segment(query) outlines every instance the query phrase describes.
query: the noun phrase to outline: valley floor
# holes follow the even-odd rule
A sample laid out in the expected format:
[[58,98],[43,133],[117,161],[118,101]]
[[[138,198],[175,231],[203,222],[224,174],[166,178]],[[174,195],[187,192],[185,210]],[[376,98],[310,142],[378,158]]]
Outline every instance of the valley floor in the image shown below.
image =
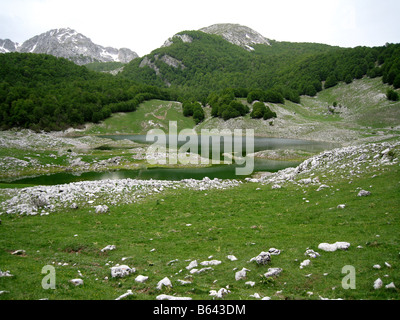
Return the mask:
[[[276,300],[293,299],[398,300],[400,283],[399,259],[400,247],[400,167],[400,104],[387,102],[381,94],[386,88],[377,79],[363,79],[348,86],[342,85],[324,91],[314,98],[303,98],[302,104],[270,105],[279,117],[272,123],[245,117],[225,122],[209,117],[194,130],[213,128],[254,128],[256,135],[317,140],[337,143],[337,148],[316,154],[302,153],[291,150],[260,152],[257,156],[272,159],[294,159],[303,161],[299,166],[274,173],[264,173],[242,180],[200,180],[168,181],[123,179],[119,180],[88,181],[52,186],[21,186],[17,189],[4,182],[0,189],[0,300],[104,300],[115,299],[126,293],[125,299],[146,300],[183,297],[199,300],[221,299],[216,294],[220,293],[225,300],[271,299]],[[61,133],[34,133],[28,130],[0,132],[0,178],[4,180],[16,177],[64,172],[103,171],[140,168],[147,165],[144,156],[145,146],[126,140],[114,141],[98,136],[109,134],[146,133],[149,127],[168,128],[168,121],[178,121],[178,128],[194,127],[192,120],[182,116],[180,104],[175,102],[148,101],[134,113],[114,115],[101,124]],[[326,244],[346,242],[346,250],[325,251]],[[262,266],[253,259],[263,252],[269,254],[270,261]],[[112,268],[119,266],[128,271],[124,277],[113,277]],[[340,108],[333,114],[327,109],[336,100]],[[171,281],[170,285],[156,288],[165,277]],[[53,270],[55,278],[51,280],[43,270]],[[55,284],[54,289],[45,289],[50,280]]]
[[[299,166],[257,179],[248,179],[244,182],[229,180],[214,180],[171,182],[150,181],[139,183],[134,180],[85,183],[46,187],[42,186],[16,190],[6,189],[1,190],[2,206],[0,252],[1,262],[0,299],[115,299],[127,292],[126,298],[140,300],[183,297],[200,300],[212,299],[215,292],[226,292],[224,299],[366,299],[397,299],[400,276],[398,261],[400,244],[398,236],[400,229],[398,208],[400,204],[399,143],[379,143],[331,150],[310,158]],[[42,268],[47,266],[54,267],[56,278],[55,289],[44,290]],[[325,252],[321,243],[331,243],[346,242],[349,246],[345,251]],[[267,266],[249,260],[263,252],[275,252]],[[120,265],[133,271],[122,278],[112,278],[111,269]],[[343,284],[349,265],[354,272],[354,289],[349,289]],[[165,277],[171,281],[171,286],[156,288]],[[32,212],[17,211],[33,204],[38,208]],[[81,279],[84,284],[76,286],[70,282],[74,279]],[[246,277],[240,280],[236,274],[244,270]],[[268,276],[274,270],[280,270],[279,276]],[[148,277],[146,281],[139,283],[140,275]],[[195,268],[187,268],[192,261]],[[113,250],[102,250],[110,245]]]

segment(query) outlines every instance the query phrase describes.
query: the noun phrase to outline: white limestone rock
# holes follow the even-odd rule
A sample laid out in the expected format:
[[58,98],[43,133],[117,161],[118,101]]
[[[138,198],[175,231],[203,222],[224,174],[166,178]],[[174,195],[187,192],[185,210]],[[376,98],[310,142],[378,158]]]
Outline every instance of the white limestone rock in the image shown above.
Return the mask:
[[128,291],[124,294],[123,294],[115,299],[116,300],[121,300],[127,297],[128,296],[133,295],[133,294],[132,290],[126,290]]
[[235,280],[238,281],[246,278],[247,274],[247,273],[251,270],[244,268],[243,269],[235,273]]
[[264,274],[264,275],[266,278],[275,277],[279,276],[283,270],[284,269],[278,268],[269,268],[267,273]]
[[116,246],[114,245],[108,245],[102,249],[101,248],[101,252],[110,251],[115,250],[116,248]]
[[346,250],[350,247],[350,243],[346,242],[337,242],[333,244],[325,243],[323,243],[319,244],[318,249],[328,252],[333,252],[337,250]]
[[228,259],[231,261],[237,261],[238,259],[233,255],[228,255],[227,258]]
[[143,283],[147,281],[149,277],[148,276],[138,275],[135,279],[136,282]]
[[136,271],[135,268],[130,268],[129,266],[125,265],[117,265],[111,268],[111,275],[113,278],[118,277],[124,277],[129,275],[130,274],[135,272]]
[[68,282],[70,282],[76,286],[83,285],[83,283],[84,283],[82,279],[73,279]]
[[192,300],[192,298],[188,297],[180,297],[169,295],[163,294],[156,296],[156,300]]
[[164,278],[158,282],[157,286],[155,287],[159,290],[161,290],[163,286],[167,287],[171,287],[172,289],[172,284],[169,278],[167,277]]
[[375,281],[373,286],[375,290],[377,290],[381,288],[382,288],[383,284],[382,280],[379,278],[376,280]]

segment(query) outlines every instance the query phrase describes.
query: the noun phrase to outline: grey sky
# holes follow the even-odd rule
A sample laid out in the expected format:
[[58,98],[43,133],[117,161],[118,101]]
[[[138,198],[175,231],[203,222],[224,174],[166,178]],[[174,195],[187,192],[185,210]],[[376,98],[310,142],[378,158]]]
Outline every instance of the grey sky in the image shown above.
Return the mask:
[[361,45],[368,46],[382,46],[387,42],[400,43],[400,20],[398,16],[400,9],[400,0],[306,0],[203,0],[199,1],[177,0],[155,0],[151,1],[121,0],[0,0],[0,39],[8,38],[20,43],[36,35],[55,28],[70,27],[90,38],[94,42],[103,46],[124,47],[130,48],[142,56],[162,45],[166,39],[183,30],[196,30],[217,23],[237,23],[248,26],[268,38],[280,41],[307,42],[316,42],[349,47]]

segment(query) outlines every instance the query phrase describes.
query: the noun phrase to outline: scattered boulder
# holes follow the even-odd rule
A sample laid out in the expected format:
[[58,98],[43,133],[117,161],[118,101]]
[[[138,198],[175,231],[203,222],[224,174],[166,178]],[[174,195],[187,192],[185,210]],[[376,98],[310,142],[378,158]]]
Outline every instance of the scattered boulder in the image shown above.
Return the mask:
[[140,275],[136,277],[135,280],[136,282],[143,283],[148,280],[149,277],[147,276]]
[[221,288],[221,289],[217,291],[215,290],[211,290],[209,295],[214,297],[215,298],[220,298],[220,299],[224,297],[226,295],[230,293],[230,291],[229,290],[225,288]]
[[116,248],[116,246],[114,245],[108,245],[102,249],[101,248],[101,252],[110,251],[115,250]]
[[13,275],[9,272],[11,271],[7,271],[3,272],[0,270],[0,278],[3,277],[13,277]]
[[331,188],[327,185],[323,184],[321,185],[320,185],[318,189],[316,191],[318,192],[324,189],[329,188]]
[[188,270],[190,270],[198,266],[198,264],[197,260],[193,260],[195,261],[191,261],[190,264],[185,268]]
[[73,279],[68,282],[70,282],[74,285],[76,286],[83,285],[83,280],[81,279]]
[[246,278],[247,274],[250,270],[249,270],[245,268],[242,269],[242,270],[235,273],[235,280],[238,281]]
[[211,260],[209,261],[204,261],[200,263],[200,265],[205,266],[212,266],[210,265],[215,266],[221,264],[222,262],[218,260]]
[[268,264],[271,260],[271,254],[268,252],[261,252],[258,256],[251,259],[250,262],[255,261],[260,265],[264,265]]
[[128,291],[124,294],[123,294],[115,299],[116,300],[121,300],[127,297],[128,296],[133,295],[133,294],[132,290],[126,290]]
[[192,300],[192,298],[188,297],[178,297],[170,295],[161,294],[156,297],[156,300]]
[[383,284],[382,280],[379,278],[376,280],[375,281],[373,286],[375,290],[382,288]]
[[300,269],[302,269],[310,264],[312,262],[308,259],[306,260],[304,260],[300,265]]
[[24,250],[17,250],[11,253],[13,255],[25,255],[26,253],[26,251]]
[[107,205],[100,205],[95,207],[95,212],[98,213],[106,213],[110,210],[109,209]]
[[237,261],[238,259],[233,255],[228,255],[227,258],[228,259],[231,261]]
[[269,255],[280,255],[281,251],[278,249],[274,248],[270,248],[268,252],[269,253],[271,254]]
[[280,274],[283,270],[284,269],[278,268],[269,268],[267,273],[264,274],[264,275],[266,278],[275,277],[279,276]]
[[111,268],[111,275],[113,278],[118,277],[124,277],[129,275],[130,274],[135,272],[136,271],[135,268],[130,268],[129,266],[125,265],[117,265]]
[[320,256],[320,254],[311,249],[307,249],[309,250],[306,250],[305,255],[310,257],[312,258],[316,258]]
[[385,286],[386,289],[396,289],[395,285],[392,281],[391,283]]
[[323,243],[319,244],[318,249],[328,252],[333,252],[337,250],[346,250],[350,247],[350,243],[344,242],[337,242],[333,244]]
[[155,287],[159,290],[161,290],[163,286],[167,287],[171,287],[172,289],[172,284],[169,278],[167,277],[164,278],[158,282],[157,286]]
[[196,274],[194,273],[198,274],[206,272],[206,271],[210,271],[215,270],[211,267],[207,267],[200,269],[201,270],[195,268],[191,270],[190,271],[191,274]]
[[370,196],[371,194],[371,192],[365,190],[361,190],[361,192],[360,190],[357,196],[359,197],[363,197]]
[[180,259],[176,259],[169,261],[167,264],[168,266],[173,264],[174,263],[178,262],[179,260]]

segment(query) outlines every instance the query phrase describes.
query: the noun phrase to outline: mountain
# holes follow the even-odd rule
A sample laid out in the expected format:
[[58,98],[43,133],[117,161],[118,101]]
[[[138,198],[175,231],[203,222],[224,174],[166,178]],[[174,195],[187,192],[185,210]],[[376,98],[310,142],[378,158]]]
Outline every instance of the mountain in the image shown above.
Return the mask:
[[20,46],[9,40],[0,40],[0,53],[12,52],[31,53],[43,53],[53,55],[53,56],[66,58],[74,62],[79,65],[83,65],[94,62],[118,62],[127,63],[139,56],[131,50],[126,48],[118,49],[110,47],[105,47],[95,44],[87,37],[70,28],[62,28],[60,29],[54,29],[42,34],[35,36],[21,44]]
[[19,44],[12,41],[8,39],[2,40],[1,38],[0,41],[0,53],[4,53],[15,52],[18,50],[19,46]]
[[235,24],[218,24],[195,31],[182,31],[167,40],[162,47],[141,58],[131,61],[118,76],[149,85],[168,87],[181,97],[205,102],[210,93],[223,91],[227,89],[236,89],[242,93],[258,90],[257,94],[252,94],[253,99],[265,96],[261,91],[272,90],[279,93],[286,99],[298,103],[301,95],[315,96],[319,91],[334,86],[340,82],[350,83],[354,80],[367,76],[372,78],[382,76],[384,82],[400,88],[400,44],[390,44],[380,47],[366,47],[344,48],[324,44],[281,42],[268,39],[250,28]]
[[162,47],[154,50],[149,54],[126,65],[119,76],[151,85],[164,86],[178,89],[180,94],[195,97],[201,101],[212,91],[222,90],[229,87],[234,88],[254,88],[267,89],[279,83],[279,73],[293,64],[311,55],[327,53],[338,48],[321,44],[297,43],[288,43],[269,40],[250,28],[235,24],[218,24],[196,31],[182,31],[167,40]]
[[248,27],[237,24],[216,24],[200,29],[200,31],[210,34],[215,34],[221,36],[226,40],[233,44],[237,45],[246,49],[246,50],[253,51],[254,49],[254,45],[262,44],[266,45],[270,45],[270,41],[259,33]]

